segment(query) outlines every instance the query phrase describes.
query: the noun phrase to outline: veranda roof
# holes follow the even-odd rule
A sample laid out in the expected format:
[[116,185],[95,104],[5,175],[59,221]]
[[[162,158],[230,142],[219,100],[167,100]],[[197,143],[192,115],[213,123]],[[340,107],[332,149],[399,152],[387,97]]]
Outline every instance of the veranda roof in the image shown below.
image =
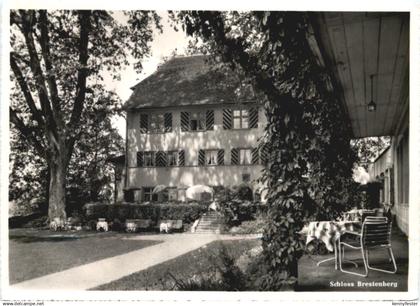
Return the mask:
[[[403,116],[408,109],[409,97],[409,39],[410,17],[408,12],[312,12],[314,30],[320,56],[327,67],[333,74],[337,82],[336,91],[341,94],[341,99],[347,110],[355,138],[377,136],[394,135],[401,120],[409,120],[407,115]],[[369,112],[366,107],[371,100],[376,104],[376,111]],[[372,75],[372,84],[370,80]]]

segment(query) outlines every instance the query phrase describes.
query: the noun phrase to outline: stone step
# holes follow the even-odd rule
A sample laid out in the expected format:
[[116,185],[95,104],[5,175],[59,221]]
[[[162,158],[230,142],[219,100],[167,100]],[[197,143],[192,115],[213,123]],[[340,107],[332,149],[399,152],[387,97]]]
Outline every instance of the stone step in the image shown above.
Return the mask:
[[221,216],[215,215],[208,216],[205,215],[201,217],[204,218],[217,219],[221,218]]
[[220,220],[200,220],[199,224],[220,224],[223,222]]
[[202,231],[197,231],[194,233],[199,234],[209,234],[211,233],[216,234],[220,234],[220,230],[218,229],[214,230],[210,230]]
[[201,217],[220,217],[222,216],[216,213],[212,214],[206,213],[208,214],[205,214]]
[[202,221],[200,220],[199,224],[222,224],[222,222],[217,220],[215,221]]
[[222,223],[222,221],[220,220],[200,220],[200,222],[198,223],[205,224],[213,224]]
[[223,223],[223,218],[217,213],[212,212],[208,212],[201,217],[196,229],[195,232],[199,234],[220,233],[220,230]]
[[201,228],[197,228],[196,231],[204,231],[202,230],[207,231],[212,231],[220,228],[218,227],[205,227]]
[[220,220],[223,218],[217,217],[202,217],[201,220]]

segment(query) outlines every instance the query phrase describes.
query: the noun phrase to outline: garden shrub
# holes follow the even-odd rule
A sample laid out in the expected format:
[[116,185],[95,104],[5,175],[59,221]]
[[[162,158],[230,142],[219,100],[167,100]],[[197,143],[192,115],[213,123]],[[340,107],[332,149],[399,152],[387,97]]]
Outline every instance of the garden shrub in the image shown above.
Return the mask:
[[244,221],[240,224],[237,226],[232,227],[228,229],[229,232],[233,234],[259,234],[263,233],[265,226],[267,222],[267,218],[266,214],[262,213],[257,213],[255,219],[255,220]]
[[[46,222],[47,216],[41,213],[35,213],[25,216],[14,216],[9,218],[9,228],[14,228],[29,227],[31,226],[27,224],[33,224],[34,222],[38,224],[40,226],[33,226],[36,227],[42,227],[46,224],[43,223]],[[38,220],[42,220],[38,222],[37,223]]]
[[229,194],[229,189],[224,186],[213,186],[214,194],[214,200],[217,202],[225,201],[227,198]]
[[105,218],[109,221],[117,218],[120,223],[124,223],[128,219],[151,219],[155,224],[160,220],[181,220],[185,223],[190,223],[199,218],[207,209],[208,205],[200,203],[194,202],[192,203],[168,203],[136,204],[129,203],[119,204],[106,204],[92,203],[85,206],[85,214],[87,220],[96,220],[99,218]]
[[252,290],[248,282],[248,276],[242,272],[240,268],[237,266],[235,258],[230,255],[225,248],[222,248],[220,253],[216,254],[220,261],[220,263],[213,262],[212,266],[216,269],[206,275],[195,275],[200,277],[178,278],[168,271],[167,275],[172,279],[173,283],[172,288],[164,288],[164,290],[198,291],[239,291]]
[[259,202],[244,201],[237,199],[222,201],[220,204],[221,211],[227,225],[237,225],[244,221],[255,220],[257,212],[261,211],[265,206]]
[[235,199],[247,201],[252,201],[253,199],[253,192],[251,188],[249,186],[245,185],[241,185],[233,187],[232,194],[233,198]]

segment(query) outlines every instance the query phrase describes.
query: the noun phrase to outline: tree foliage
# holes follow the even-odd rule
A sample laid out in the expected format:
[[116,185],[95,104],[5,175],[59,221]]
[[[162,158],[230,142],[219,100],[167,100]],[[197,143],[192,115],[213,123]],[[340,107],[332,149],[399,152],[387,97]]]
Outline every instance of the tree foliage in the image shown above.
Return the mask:
[[117,78],[122,67],[129,64],[128,55],[134,57],[136,70],[141,71],[141,60],[150,53],[150,43],[153,38],[153,28],[160,28],[160,18],[155,12],[137,11],[110,13],[105,11],[73,10],[48,11],[44,10],[12,10],[10,14],[11,30],[11,46],[10,59],[12,86],[10,109],[10,121],[16,130],[45,162],[49,176],[49,218],[65,218],[65,186],[67,172],[76,143],[80,138],[86,127],[91,128],[93,123],[89,116],[84,117],[87,125],[82,124],[81,118],[86,108],[86,101],[90,99],[92,105],[105,105],[106,99],[110,97],[112,102],[116,101],[103,85],[103,74],[108,73]]
[[[124,150],[123,140],[116,129],[112,127],[111,121],[120,105],[119,99],[113,94],[105,92],[106,96],[101,96],[94,99],[86,98],[86,104],[81,119],[82,128],[71,158],[66,179],[66,191],[67,213],[80,209],[85,202],[108,201],[112,200],[112,194],[107,194],[106,190],[110,191],[114,176],[112,165],[106,160],[110,156],[121,154]],[[16,130],[12,128],[10,164],[11,164],[9,186],[9,199],[14,206],[13,214],[27,214],[40,209],[42,213],[48,206],[48,164],[34,150],[32,146]]]
[[327,70],[319,64],[309,44],[310,24],[308,14],[298,12],[223,12],[189,11],[173,13],[174,19],[180,20],[187,33],[201,42],[200,49],[208,50],[230,67],[243,74],[256,91],[263,94],[265,111],[268,122],[262,143],[268,149],[269,157],[262,178],[269,188],[268,201],[269,209],[267,226],[263,236],[264,260],[267,266],[266,273],[261,281],[262,289],[276,290],[285,285],[293,284],[297,276],[297,262],[303,251],[303,244],[299,233],[305,221],[313,219],[330,219],[338,216],[349,204],[349,196],[348,187],[352,185],[352,169],[356,156],[350,145],[351,131],[340,102],[333,91],[331,79]]
[[384,137],[369,137],[363,138],[353,139],[351,143],[356,151],[359,158],[359,162],[366,167],[370,163],[374,162],[375,159],[386,149],[390,146],[390,139],[389,135]]
[[16,130],[12,129],[10,133],[9,180],[9,200],[10,204],[9,211],[9,216],[22,215],[28,215],[39,209],[41,205],[47,201],[47,189],[44,187],[48,185],[48,174],[47,167],[44,160],[35,152],[33,147],[24,140]]

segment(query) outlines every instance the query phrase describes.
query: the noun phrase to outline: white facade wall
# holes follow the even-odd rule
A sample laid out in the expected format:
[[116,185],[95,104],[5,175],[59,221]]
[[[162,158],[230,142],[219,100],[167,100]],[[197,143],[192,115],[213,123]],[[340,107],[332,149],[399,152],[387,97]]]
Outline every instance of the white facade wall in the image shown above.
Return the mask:
[[393,152],[392,147],[390,147],[384,152],[383,152],[381,156],[377,159],[376,159],[374,163],[370,165],[369,169],[369,173],[370,179],[374,181],[376,179],[377,179],[389,169],[392,168],[393,164],[393,159],[392,154]]
[[[408,108],[407,112],[402,116],[400,124],[395,135],[392,140],[392,144],[394,169],[394,204],[393,211],[395,214],[397,223],[401,230],[408,235],[409,225],[409,197],[408,199],[409,191],[409,165],[408,167],[409,159],[409,142],[407,138],[409,126],[408,123]],[[402,167],[404,163],[406,167]],[[403,153],[401,155],[401,148]]]
[[[231,148],[256,148],[258,140],[262,135],[266,121],[263,108],[259,107],[258,116],[258,128],[235,130],[236,129],[223,130],[223,108],[233,108],[233,105],[206,106],[186,107],[145,110],[128,113],[127,146],[127,166],[128,172],[127,189],[138,189],[142,187],[150,187],[159,185],[172,186],[180,188],[186,188],[190,186],[200,184],[214,186],[223,186],[228,187],[242,183],[242,174],[250,174],[251,181],[256,181],[260,176],[263,167],[259,165],[231,165]],[[137,167],[137,151],[170,151],[173,150],[185,150],[185,166],[173,167]],[[206,131],[182,132],[180,120],[181,111],[204,111],[210,109],[214,110],[214,130]],[[156,134],[141,134],[139,128],[140,116],[141,112],[151,113],[156,112],[172,112],[172,132]],[[224,165],[218,166],[198,166],[198,153],[200,149],[224,149]]]
[[407,138],[409,126],[408,121],[408,102],[407,106],[401,117],[397,128],[394,135],[392,136],[390,148],[371,165],[369,169],[369,175],[372,181],[380,180],[383,184],[383,188],[381,192],[381,197],[382,204],[388,205],[392,205],[392,211],[395,216],[398,226],[404,233],[408,235],[409,221],[409,200],[408,196],[409,192],[409,153],[409,143]]

